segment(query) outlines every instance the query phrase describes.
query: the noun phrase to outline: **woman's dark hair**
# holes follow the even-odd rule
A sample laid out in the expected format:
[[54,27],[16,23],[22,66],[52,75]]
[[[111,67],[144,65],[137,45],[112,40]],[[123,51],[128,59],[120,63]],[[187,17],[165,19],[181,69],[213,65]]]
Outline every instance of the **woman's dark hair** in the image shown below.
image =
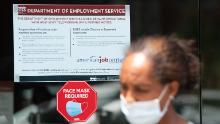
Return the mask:
[[195,46],[195,42],[191,40],[185,40],[176,38],[178,37],[170,36],[171,37],[163,36],[152,36],[148,37],[144,37],[133,43],[128,51],[126,55],[128,55],[132,53],[142,53],[147,57],[145,58],[150,58],[153,62],[154,63],[152,75],[154,79],[159,80],[162,84],[166,84],[172,82],[170,81],[175,81],[179,82],[182,87],[189,89],[194,88],[199,81],[199,67],[200,67],[198,58],[195,54],[195,47],[193,49],[193,45]]

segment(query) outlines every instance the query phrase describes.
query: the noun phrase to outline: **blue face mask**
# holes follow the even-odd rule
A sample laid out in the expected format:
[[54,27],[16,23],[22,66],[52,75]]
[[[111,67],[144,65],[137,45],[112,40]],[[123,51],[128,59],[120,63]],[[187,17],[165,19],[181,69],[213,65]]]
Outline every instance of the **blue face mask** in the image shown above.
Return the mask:
[[66,103],[66,111],[71,117],[76,116],[82,113],[83,113],[82,106],[82,104],[77,102],[69,101]]

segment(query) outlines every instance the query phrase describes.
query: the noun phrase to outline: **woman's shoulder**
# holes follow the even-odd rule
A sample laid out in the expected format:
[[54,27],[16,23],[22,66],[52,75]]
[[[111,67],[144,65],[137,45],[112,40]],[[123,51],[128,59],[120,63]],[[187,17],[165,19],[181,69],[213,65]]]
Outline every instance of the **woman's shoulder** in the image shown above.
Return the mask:
[[193,122],[185,118],[179,114],[177,114],[177,123],[182,124],[195,124]]

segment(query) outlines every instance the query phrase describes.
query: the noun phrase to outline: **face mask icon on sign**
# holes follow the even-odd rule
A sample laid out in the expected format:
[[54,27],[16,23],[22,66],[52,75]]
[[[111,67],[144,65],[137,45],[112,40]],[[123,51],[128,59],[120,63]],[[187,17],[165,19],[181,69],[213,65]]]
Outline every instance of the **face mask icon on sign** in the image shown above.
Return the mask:
[[72,101],[68,101],[66,104],[66,111],[71,117],[76,116],[82,113],[87,109],[88,105],[89,104],[85,102],[81,103],[77,102],[74,100]]

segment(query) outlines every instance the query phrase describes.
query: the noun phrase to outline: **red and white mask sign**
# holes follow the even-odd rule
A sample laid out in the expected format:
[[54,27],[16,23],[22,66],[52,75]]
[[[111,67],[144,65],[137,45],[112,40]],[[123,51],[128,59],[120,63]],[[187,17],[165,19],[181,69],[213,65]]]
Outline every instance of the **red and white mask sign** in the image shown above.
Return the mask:
[[87,83],[84,81],[68,81],[57,93],[57,110],[67,121],[72,122],[83,122],[85,121],[96,111],[97,107],[97,94],[95,90]]

